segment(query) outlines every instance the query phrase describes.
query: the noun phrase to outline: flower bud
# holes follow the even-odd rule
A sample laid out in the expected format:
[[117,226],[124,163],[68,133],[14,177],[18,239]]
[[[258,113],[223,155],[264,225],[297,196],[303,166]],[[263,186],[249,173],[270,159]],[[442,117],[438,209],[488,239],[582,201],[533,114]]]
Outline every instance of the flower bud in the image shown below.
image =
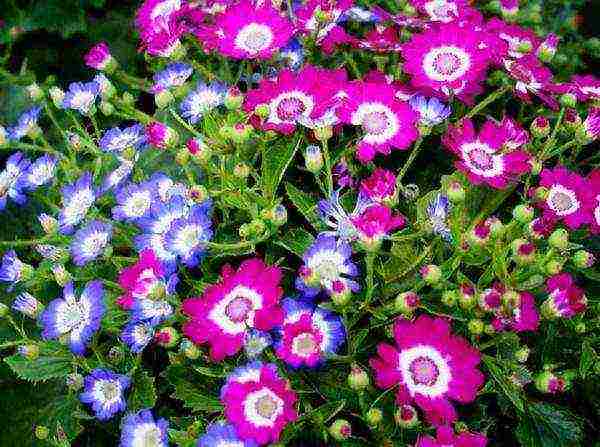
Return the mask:
[[554,275],[560,273],[563,269],[563,261],[560,261],[556,259],[554,259],[545,264],[544,269],[545,272],[549,275]]
[[36,102],[40,101],[45,98],[44,97],[44,93],[43,91],[36,82],[31,83],[33,84],[28,85],[25,89],[31,101]]
[[65,383],[68,389],[75,392],[78,391],[83,388],[84,382],[84,378],[81,374],[77,373],[69,373],[65,379]]
[[168,326],[157,330],[154,336],[154,339],[157,345],[168,348],[174,347],[177,343],[180,337],[178,331],[172,327]]
[[189,197],[196,203],[202,203],[206,201],[209,197],[209,193],[204,185],[192,185],[189,189]]
[[52,268],[53,275],[56,282],[62,287],[72,280],[72,276],[71,275],[62,264],[55,264]]
[[468,329],[470,333],[477,336],[482,334],[484,332],[485,326],[484,322],[482,320],[478,319],[471,319],[468,323]]
[[239,110],[242,105],[244,97],[238,88],[234,86],[229,89],[224,100],[224,106],[229,110]]
[[46,440],[50,434],[50,430],[46,426],[40,425],[36,425],[34,430],[35,436],[37,439],[42,440]]
[[455,305],[458,299],[458,295],[456,291],[457,290],[446,290],[442,293],[442,297],[441,299],[443,304],[447,306],[451,307]]
[[418,416],[415,408],[409,405],[400,405],[396,410],[394,414],[394,419],[397,425],[401,427],[406,429],[415,427],[419,422]]
[[8,141],[8,134],[5,127],[1,125],[0,126],[0,147],[2,147],[6,145]]
[[436,265],[430,264],[421,267],[420,272],[422,278],[427,284],[431,285],[435,285],[441,281],[442,275],[441,269]]
[[58,230],[58,223],[57,219],[45,213],[41,213],[38,217],[38,219],[42,228],[47,235],[55,234]]
[[136,101],[135,97],[129,92],[128,91],[124,92],[122,96],[122,100],[124,103],[124,104],[132,107],[135,106],[135,101]]
[[346,420],[342,419],[336,419],[329,428],[329,432],[333,439],[337,441],[342,441],[347,439],[351,437],[352,432],[350,423]]
[[179,150],[178,150],[176,154],[175,155],[175,159],[176,163],[180,166],[184,166],[188,163],[190,156],[189,150],[187,148],[183,148]]
[[163,89],[155,93],[154,98],[155,104],[158,109],[165,109],[176,100],[174,96],[168,89]]
[[584,322],[580,322],[576,324],[575,329],[576,333],[581,334],[585,334],[587,331],[587,327],[585,323]]
[[556,375],[550,371],[543,371],[537,375],[534,379],[534,383],[536,387],[540,392],[544,393],[555,394],[563,392],[567,387],[568,383],[564,378]]
[[595,262],[595,256],[589,252],[585,250],[578,250],[574,255],[572,259],[575,266],[580,269],[585,269],[589,268],[593,266]]
[[531,174],[534,175],[539,175],[539,174],[543,168],[543,163],[539,160],[535,158],[531,158],[529,161],[529,165],[531,166]]
[[526,346],[519,348],[515,353],[515,357],[517,361],[521,363],[525,363],[528,359],[530,354],[530,349]]
[[173,147],[179,142],[179,134],[173,129],[160,122],[154,122],[146,125],[146,133],[149,143],[154,146],[161,149]]
[[474,287],[470,284],[460,284],[457,297],[460,307],[466,310],[470,310],[477,304],[477,300],[475,291]]
[[207,163],[210,159],[211,155],[211,151],[209,146],[205,143],[201,137],[195,137],[197,138],[190,139],[186,142],[186,146],[188,150],[193,157],[193,161],[197,161],[201,164]]
[[32,319],[36,319],[41,313],[44,309],[44,305],[38,300],[34,296],[27,292],[23,292],[16,297],[12,304],[13,309]]
[[107,358],[110,363],[115,364],[120,363],[124,356],[124,352],[121,346],[112,346],[109,350],[107,354]]
[[270,113],[270,109],[268,104],[260,104],[255,107],[254,112],[257,116],[263,119],[267,118],[268,117]]
[[32,361],[38,358],[39,356],[40,350],[38,345],[32,344],[24,344],[26,345],[22,345],[17,348],[17,352],[22,356]]
[[513,216],[516,221],[522,224],[526,224],[532,221],[535,216],[534,209],[530,206],[525,204],[521,204],[514,208],[513,212]]
[[0,318],[2,318],[8,315],[10,311],[10,309],[6,304],[2,303],[0,303]]
[[562,123],[565,128],[569,131],[574,131],[578,130],[581,126],[582,120],[576,109],[568,108],[565,112]]
[[115,108],[112,103],[111,103],[107,101],[101,101],[99,108],[100,108],[101,113],[105,116],[110,116],[115,112]]
[[568,107],[572,108],[576,106],[577,104],[577,99],[575,95],[571,93],[566,93],[562,95],[561,95],[559,99],[561,104],[565,107]]
[[233,172],[236,177],[240,179],[244,179],[248,177],[250,174],[250,166],[244,163],[239,163],[235,165]]
[[531,52],[533,48],[532,43],[529,41],[521,41],[517,46],[517,51],[524,54],[527,53]]
[[350,302],[351,296],[351,291],[344,282],[337,280],[333,282],[332,287],[331,295],[330,296],[332,300],[336,305],[341,307],[346,305]]
[[365,419],[368,425],[372,427],[375,427],[379,425],[383,420],[383,412],[378,408],[373,407],[375,408],[371,408],[366,412],[365,417]]
[[191,360],[195,360],[199,358],[200,354],[201,353],[199,349],[194,343],[187,339],[183,339],[180,345],[180,350],[187,358]]
[[528,241],[524,239],[515,239],[511,244],[512,254],[513,252],[513,258],[517,263],[522,265],[532,263],[535,259],[535,245]]
[[564,250],[568,247],[569,241],[569,236],[568,231],[562,228],[559,228],[552,232],[548,240],[549,245],[559,250]]
[[347,379],[348,384],[350,388],[356,391],[361,391],[368,387],[370,383],[369,377],[366,371],[356,364],[352,364],[350,372]]
[[534,137],[538,138],[542,138],[548,135],[550,131],[550,122],[546,117],[542,116],[537,116],[533,121],[531,125],[530,129]]
[[84,57],[86,65],[97,70],[104,71],[108,73],[114,72],[118,67],[118,63],[111,54],[108,45],[104,42],[100,42],[90,49]]
[[305,165],[306,169],[314,174],[318,174],[321,170],[323,166],[323,158],[321,150],[318,146],[311,145],[306,148],[305,153]]
[[449,199],[454,203],[460,203],[464,201],[466,193],[461,183],[456,181],[453,181],[448,185],[446,193]]
[[333,135],[333,130],[332,126],[317,126],[313,131],[315,138],[319,141],[324,142],[329,140]]
[[415,309],[419,306],[420,302],[420,297],[415,293],[411,291],[398,294],[395,300],[394,305],[396,311],[401,313],[406,316],[412,315]]

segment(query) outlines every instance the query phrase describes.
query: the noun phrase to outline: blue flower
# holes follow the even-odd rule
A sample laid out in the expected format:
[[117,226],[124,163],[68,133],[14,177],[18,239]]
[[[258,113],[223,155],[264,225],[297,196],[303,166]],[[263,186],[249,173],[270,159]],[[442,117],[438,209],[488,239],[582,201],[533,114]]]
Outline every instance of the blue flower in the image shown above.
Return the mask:
[[101,281],[96,280],[87,283],[78,300],[75,295],[72,281],[67,283],[63,290],[63,298],[58,298],[50,302],[39,318],[42,329],[42,338],[47,339],[56,339],[66,337],[70,348],[73,353],[79,355],[84,355],[88,343],[92,337],[100,328],[101,322],[106,310],[104,302],[104,291]]
[[173,307],[165,300],[158,300],[146,298],[139,299],[136,299],[132,308],[131,318],[133,322],[147,322],[155,326],[161,323],[170,317],[173,313]]
[[25,136],[29,134],[34,133],[39,129],[37,123],[42,108],[39,106],[35,106],[23,113],[22,113],[14,126],[8,129],[8,140],[18,141]]
[[151,210],[151,206],[157,200],[155,186],[152,182],[145,182],[140,184],[129,184],[121,188],[116,192],[115,197],[117,201],[117,205],[112,210],[112,215],[114,219],[119,220],[131,221],[135,222],[148,216]]
[[247,357],[252,359],[257,357],[268,347],[272,344],[272,338],[269,333],[254,329],[250,329],[245,332],[244,346],[244,350]]
[[199,264],[206,251],[206,245],[211,239],[213,234],[212,229],[212,223],[205,207],[198,207],[191,210],[189,216],[180,218],[173,221],[170,230],[166,233],[165,238],[166,246],[168,250],[180,257],[183,263],[190,267],[194,267]]
[[70,234],[74,231],[74,227],[78,225],[85,217],[89,209],[95,201],[96,195],[92,183],[92,174],[87,171],[82,174],[78,180],[71,184],[63,187],[61,190],[63,207],[60,212],[58,217],[59,223],[59,230],[61,234]]
[[329,199],[324,199],[319,201],[318,206],[319,213],[322,220],[333,230],[326,233],[340,238],[345,241],[352,241],[359,238],[359,234],[353,222],[353,218],[361,215],[369,206],[373,204],[368,197],[359,194],[355,208],[350,214],[345,211],[340,202],[340,195],[341,189],[333,192]]
[[154,336],[155,330],[154,326],[151,323],[142,321],[134,321],[136,322],[131,322],[126,325],[121,334],[121,339],[129,348],[135,354],[142,352],[147,345],[151,342]]
[[188,64],[180,62],[176,62],[168,65],[161,71],[155,74],[153,77],[155,83],[152,88],[153,92],[159,92],[166,89],[183,85],[192,74],[194,69]]
[[448,215],[451,208],[451,204],[447,196],[438,193],[435,198],[428,205],[426,211],[433,230],[434,234],[441,236],[445,241],[452,242],[452,236],[451,231],[447,224]]
[[134,414],[130,414],[124,418],[119,447],[168,447],[168,421],[163,418],[155,420],[150,410],[144,409]]
[[196,89],[190,92],[182,102],[180,108],[183,116],[187,118],[193,124],[197,123],[204,114],[214,109],[223,104],[228,90],[228,85],[218,81],[214,81],[209,84],[201,82],[197,84]]
[[305,58],[305,54],[303,46],[297,38],[293,38],[287,45],[280,50],[279,55],[280,59],[283,60],[288,67],[293,70],[299,70],[302,66]]
[[129,388],[131,381],[127,376],[115,373],[112,370],[97,368],[84,378],[84,391],[80,395],[81,402],[91,405],[93,411],[96,418],[102,421],[109,419],[117,413],[126,410],[125,391]]
[[352,251],[351,246],[346,242],[337,239],[333,236],[321,233],[314,242],[303,255],[303,265],[300,269],[300,274],[296,281],[296,287],[305,295],[311,297],[316,296],[322,289],[331,297],[338,296],[345,296],[360,289],[358,283],[351,278],[358,276],[358,267],[351,261]]
[[26,278],[33,270],[31,266],[22,262],[18,257],[14,250],[9,250],[3,255],[1,264],[0,265],[0,281],[10,283],[8,290],[11,291],[18,282]]
[[110,172],[104,179],[101,187],[97,194],[101,195],[107,193],[108,191],[121,185],[130,175],[133,170],[134,164],[130,161],[124,160],[118,167]]
[[451,108],[440,101],[436,98],[432,98],[428,99],[420,95],[413,95],[409,101],[411,108],[420,114],[420,125],[427,127],[432,127],[445,121],[451,113]]
[[118,127],[111,128],[104,133],[99,142],[99,148],[105,152],[116,153],[120,153],[128,148],[132,148],[138,150],[147,144],[147,138],[145,133],[144,126],[138,123],[122,129]]
[[100,92],[100,86],[97,82],[93,81],[91,82],[83,83],[79,82],[71,83],[68,90],[65,94],[62,104],[64,108],[76,110],[84,115],[89,113],[94,105],[97,98]]
[[27,292],[23,292],[16,297],[12,304],[12,309],[25,315],[33,319],[37,318],[44,308],[43,304],[38,300],[34,296]]
[[49,182],[54,177],[57,160],[56,158],[50,155],[45,155],[40,157],[31,163],[27,170],[20,180],[26,189],[33,190]]
[[243,440],[238,437],[235,428],[231,425],[227,424],[224,422],[215,422],[208,426],[205,434],[198,439],[197,447],[233,446],[240,447],[258,447],[258,444],[251,440]]
[[25,183],[22,181],[30,165],[30,160],[25,157],[21,152],[16,152],[8,158],[5,169],[0,174],[0,211],[5,208],[9,196],[14,202],[20,205],[24,204],[27,198],[24,192]]
[[94,220],[85,227],[76,232],[70,246],[70,251],[74,264],[80,267],[95,259],[100,256],[110,241],[112,236],[112,225],[98,220]]

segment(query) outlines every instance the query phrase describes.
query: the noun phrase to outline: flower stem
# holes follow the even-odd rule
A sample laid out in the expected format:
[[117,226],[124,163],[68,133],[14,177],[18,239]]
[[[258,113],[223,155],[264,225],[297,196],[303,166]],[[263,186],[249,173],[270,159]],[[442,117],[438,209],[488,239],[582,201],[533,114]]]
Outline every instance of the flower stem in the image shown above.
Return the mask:
[[398,175],[397,180],[398,184],[400,184],[403,178],[414,161],[418,155],[422,146],[423,137],[419,137],[414,147],[409,156]]
[[465,115],[462,119],[467,119],[471,118],[476,115],[484,109],[490,104],[510,90],[510,86],[504,86],[499,89],[491,93],[483,100],[479,103]]
[[332,169],[330,155],[329,153],[327,140],[323,140],[322,144],[324,159],[326,174],[326,183],[327,187],[328,195],[331,196],[333,192],[333,184]]

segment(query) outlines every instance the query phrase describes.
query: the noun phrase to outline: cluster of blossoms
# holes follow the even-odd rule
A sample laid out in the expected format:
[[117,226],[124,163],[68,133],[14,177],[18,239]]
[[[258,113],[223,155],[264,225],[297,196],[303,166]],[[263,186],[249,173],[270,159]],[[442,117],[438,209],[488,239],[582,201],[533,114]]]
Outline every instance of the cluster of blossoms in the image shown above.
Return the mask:
[[[313,397],[332,398],[310,381],[330,372],[335,383],[344,364],[349,365],[348,386],[359,395],[359,410],[349,398],[338,408],[383,433],[382,411],[375,404],[388,398],[397,425],[408,430],[425,423],[412,439],[416,447],[485,447],[487,436],[461,428],[459,405],[474,403],[479,392],[492,393],[496,384],[484,385],[490,362],[499,362],[494,380],[520,393],[528,382],[517,377],[513,359],[501,365],[500,339],[521,343],[525,332],[540,332],[550,320],[563,330],[581,327],[589,302],[574,273],[579,270],[593,277],[594,255],[584,250],[586,236],[600,234],[600,169],[585,169],[585,176],[575,171],[580,150],[600,137],[600,80],[589,74],[558,83],[548,65],[557,51],[558,36],[542,37],[512,22],[519,12],[519,1],[501,0],[502,19],[486,17],[467,0],[409,0],[395,16],[378,7],[366,10],[347,0],[278,1],[274,0],[145,0],[134,19],[144,49],[156,70],[151,82],[125,75],[105,42],[95,45],[83,59],[99,73],[89,82],[73,82],[67,89],[27,87],[34,104],[8,130],[0,126],[0,148],[15,148],[0,176],[0,210],[11,212],[27,200],[51,208],[37,217],[44,235],[34,240],[0,242],[7,247],[0,262],[0,281],[7,284],[13,310],[30,319],[26,328],[40,331],[44,350],[65,344],[74,356],[75,379],[69,386],[100,422],[122,416],[120,446],[167,446],[178,437],[202,447],[255,447],[279,442],[285,429],[304,416],[324,426],[320,408],[311,410]],[[197,421],[185,428],[138,405],[139,369],[149,364],[177,390],[170,397],[186,401],[186,407],[220,416],[199,433]],[[456,172],[443,178],[441,188],[421,194],[426,178],[406,185],[407,173],[428,140],[442,143],[438,153],[452,159]],[[546,364],[532,381],[539,392],[556,393],[567,391],[571,374]],[[278,196],[278,188],[303,141],[304,169],[295,170],[296,180],[312,182],[320,189],[317,197],[286,182],[287,199]],[[510,111],[478,120],[484,108],[511,92],[523,102],[518,120]],[[203,396],[180,370],[224,381],[218,398]],[[351,423],[339,418],[322,432],[339,442],[352,436]],[[308,223],[278,235],[287,217],[288,198]],[[499,206],[514,191],[522,193],[509,224],[502,223]],[[131,93],[117,91],[121,83],[154,96],[154,106],[141,107]],[[43,117],[53,123],[62,142],[51,147],[38,123]],[[40,354],[38,345],[16,342],[16,355],[34,361]],[[378,68],[361,70],[352,56],[359,52],[371,52]],[[370,365],[376,387],[387,390],[364,408],[374,389],[360,363]],[[480,101],[490,70],[496,70],[499,88]],[[52,280],[62,288],[62,297],[47,301],[44,283]],[[521,118],[535,100],[537,115],[526,129]],[[227,58],[236,60],[237,75],[224,62],[217,78],[211,67]],[[74,125],[66,131],[53,113],[63,113]],[[528,373],[527,354],[512,354]],[[121,344],[102,353],[113,333]],[[35,160],[26,157],[27,150],[46,153]],[[329,59],[341,56],[351,71]],[[392,344],[373,338],[381,333],[393,339]],[[300,258],[292,261],[281,255],[283,249]],[[9,321],[20,335],[25,332],[10,316]],[[48,185],[48,197],[33,192]],[[588,105],[585,120],[576,108]],[[497,348],[498,361],[487,353]]]

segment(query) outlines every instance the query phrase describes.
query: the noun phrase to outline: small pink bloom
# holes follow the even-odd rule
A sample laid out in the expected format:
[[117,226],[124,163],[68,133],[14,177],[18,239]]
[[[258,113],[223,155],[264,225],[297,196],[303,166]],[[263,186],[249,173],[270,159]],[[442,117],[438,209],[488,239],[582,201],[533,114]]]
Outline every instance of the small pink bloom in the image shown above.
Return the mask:
[[370,206],[360,215],[351,220],[358,232],[360,241],[367,246],[371,246],[376,245],[391,232],[404,226],[406,221],[402,215],[394,215],[392,209],[380,204],[375,204]]
[[376,168],[370,176],[362,181],[360,185],[360,193],[362,194],[374,202],[383,203],[390,205],[394,203],[397,199],[398,194],[396,184],[396,178],[392,171],[381,168]]
[[104,42],[100,42],[90,49],[88,53],[84,57],[86,65],[92,68],[99,70],[105,70],[114,59],[112,57],[108,45]]
[[546,283],[546,288],[549,295],[548,299],[542,304],[542,313],[547,318],[564,318],[569,319],[576,315],[583,313],[587,307],[587,298],[583,290],[576,286],[572,276],[568,273],[562,273],[553,276],[548,279]]
[[488,441],[487,437],[480,433],[462,432],[455,435],[451,427],[447,426],[438,427],[436,439],[426,435],[419,436],[415,447],[485,447]]
[[164,281],[165,270],[163,266],[152,250],[143,250],[140,254],[139,259],[135,264],[122,270],[119,275],[118,282],[125,292],[117,300],[117,304],[124,309],[128,310],[132,308],[136,300],[148,298],[151,294],[165,294],[167,285]]

